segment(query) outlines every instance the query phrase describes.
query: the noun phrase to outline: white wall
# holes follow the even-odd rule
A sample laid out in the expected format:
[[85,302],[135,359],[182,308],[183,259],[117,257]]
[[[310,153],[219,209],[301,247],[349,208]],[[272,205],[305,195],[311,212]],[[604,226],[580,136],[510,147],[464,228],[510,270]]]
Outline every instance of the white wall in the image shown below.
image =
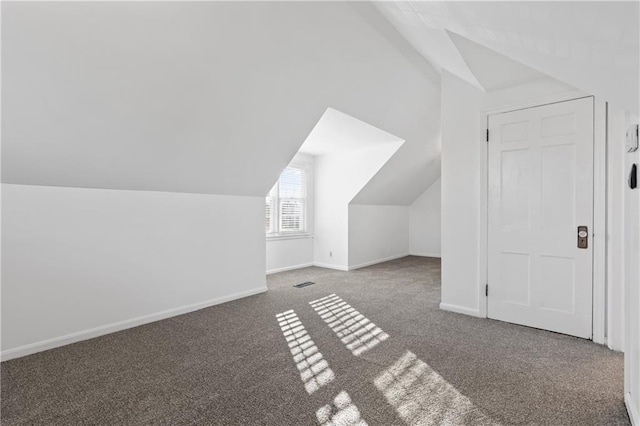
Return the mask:
[[442,79],[442,138],[441,213],[442,217],[441,228],[442,280],[441,295],[442,307],[476,315],[478,314],[479,257],[478,246],[479,231],[478,226],[478,208],[480,200],[478,183],[480,171],[480,151],[478,141],[478,132],[480,128],[480,120],[479,107],[481,92],[469,84],[443,70]]
[[[624,239],[625,259],[624,263],[625,287],[624,293],[625,331],[624,347],[625,351],[625,400],[633,425],[640,425],[640,188],[630,189],[626,181],[632,164],[640,165],[640,150],[631,153],[624,154],[624,211]],[[613,112],[619,119],[625,131],[630,124],[639,124],[640,118],[636,115],[632,115],[618,111]]]
[[393,206],[361,205],[353,204],[349,206],[348,250],[349,254],[348,261],[350,270],[409,255],[409,206]]
[[532,102],[544,103],[549,97],[564,93],[574,93],[571,87],[551,78],[524,85],[498,91],[484,93],[447,71],[443,71],[441,92],[442,96],[442,210],[442,308],[472,315],[480,315],[480,286],[484,284],[484,267],[481,263],[481,253],[487,248],[479,246],[483,225],[480,213],[481,199],[487,197],[481,193],[481,181],[486,163],[481,147],[486,118],[483,111]]
[[625,132],[629,124],[624,110],[619,109],[610,105],[608,112],[608,163],[607,189],[608,193],[607,238],[609,244],[607,254],[608,259],[607,270],[607,298],[610,306],[620,307],[616,309],[607,309],[607,345],[613,350],[624,351],[624,310],[625,250],[625,242],[628,238],[625,234],[625,201],[626,183],[628,168],[624,161],[630,156],[625,153]]
[[314,261],[315,265],[344,270],[348,270],[349,264],[349,204],[353,198],[380,168],[397,150],[403,142],[389,142],[372,147],[322,155],[315,158],[315,220]]
[[265,278],[264,217],[264,198],[135,191],[30,186],[2,184],[2,358],[6,359],[122,329],[266,290]]
[[294,158],[290,164],[299,163],[304,163],[307,167],[306,175],[307,189],[307,215],[306,219],[307,231],[306,236],[266,237],[266,270],[267,274],[305,267],[312,265],[314,260],[313,252],[314,218],[315,202],[314,189],[315,185],[314,176],[314,156],[298,153]]
[[314,258],[313,253],[313,237],[311,235],[300,237],[287,237],[283,238],[267,239],[266,244],[266,273],[269,274],[295,269],[312,266]]
[[409,239],[410,247],[409,251],[411,255],[434,257],[441,257],[441,179],[438,179],[420,196],[414,201],[409,210]]

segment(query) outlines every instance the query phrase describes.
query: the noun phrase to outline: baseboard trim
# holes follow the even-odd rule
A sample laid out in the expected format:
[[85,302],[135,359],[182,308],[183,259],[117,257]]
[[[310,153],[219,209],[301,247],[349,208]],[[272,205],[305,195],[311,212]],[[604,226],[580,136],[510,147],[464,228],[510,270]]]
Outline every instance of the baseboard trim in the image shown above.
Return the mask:
[[90,329],[77,332],[58,337],[37,342],[10,349],[0,352],[0,360],[5,361],[25,356],[74,343],[142,325],[183,314],[246,297],[266,292],[267,286],[235,293],[229,295],[171,309],[130,319],[112,323]]
[[408,254],[412,256],[426,257],[437,258],[441,258],[441,254],[430,253],[420,252],[413,252]]
[[316,262],[313,263],[313,266],[343,271],[350,271],[385,262],[405,257],[410,255],[408,253],[404,254],[396,255],[385,258],[375,260],[367,262],[352,266],[347,267]]
[[479,311],[479,310],[451,304],[445,303],[440,303],[439,307],[442,310],[453,312],[466,315],[477,317],[481,317]]
[[327,264],[318,262],[314,262],[312,266],[320,267],[324,268],[338,270],[343,271],[347,271],[350,270],[346,267],[341,266],[337,265]]
[[287,271],[309,267],[314,266],[314,265],[313,261],[309,263],[301,264],[290,266],[268,270],[266,272],[267,275]]
[[631,398],[631,394],[627,391],[625,394],[625,403],[627,410],[632,426],[640,426],[640,406],[632,404]]
[[403,253],[405,254],[401,254],[388,257],[371,261],[352,266],[349,266],[348,270],[350,271],[385,262],[409,256],[409,253]]

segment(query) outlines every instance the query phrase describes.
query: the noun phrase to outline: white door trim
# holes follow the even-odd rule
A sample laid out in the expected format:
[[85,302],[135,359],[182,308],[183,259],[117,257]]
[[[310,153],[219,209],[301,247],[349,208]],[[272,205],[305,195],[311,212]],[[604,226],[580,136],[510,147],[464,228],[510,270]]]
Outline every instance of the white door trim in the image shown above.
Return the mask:
[[[593,257],[593,305],[592,310],[593,320],[593,341],[600,344],[606,344],[606,313],[607,309],[606,292],[606,233],[607,189],[606,185],[607,163],[606,112],[606,103],[594,98],[594,192]],[[481,163],[479,181],[480,206],[479,211],[479,248],[480,258],[478,263],[480,280],[478,284],[479,316],[487,318],[487,298],[485,292],[485,286],[488,281],[488,145],[486,138],[489,116],[495,114],[579,99],[594,96],[585,96],[583,92],[577,91],[570,91],[532,102],[505,106],[484,108],[481,112],[481,127],[478,131],[479,138]]]
[[593,341],[603,345],[607,344],[606,332],[607,305],[607,221],[607,177],[608,173],[607,166],[608,162],[607,135],[607,104],[598,100],[594,97],[594,177],[593,246],[593,307],[592,311],[593,317],[592,327],[593,331]]

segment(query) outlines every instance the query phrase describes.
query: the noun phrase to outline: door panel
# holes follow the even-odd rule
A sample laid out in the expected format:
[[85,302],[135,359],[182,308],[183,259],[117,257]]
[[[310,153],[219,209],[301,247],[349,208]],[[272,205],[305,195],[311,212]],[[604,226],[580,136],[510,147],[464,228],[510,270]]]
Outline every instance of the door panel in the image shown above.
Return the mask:
[[577,226],[588,226],[590,233],[593,225],[593,98],[574,100],[489,116],[488,193],[489,223],[488,268],[489,278],[488,317],[586,338],[592,336],[592,235],[586,249],[577,247]]

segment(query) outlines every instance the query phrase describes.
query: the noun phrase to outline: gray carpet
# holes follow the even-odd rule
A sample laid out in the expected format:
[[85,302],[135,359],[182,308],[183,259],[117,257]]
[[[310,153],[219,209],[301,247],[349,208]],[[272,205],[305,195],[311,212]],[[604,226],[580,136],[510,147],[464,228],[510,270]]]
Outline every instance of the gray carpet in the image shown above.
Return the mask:
[[[270,292],[65,347],[2,363],[1,424],[85,425],[180,424],[253,425],[365,424],[374,425],[431,424],[460,424],[629,425],[623,402],[623,356],[589,341],[515,325],[439,311],[440,267],[439,259],[408,257],[348,273],[317,268],[309,268],[268,276]],[[302,281],[313,281],[317,284],[299,289],[291,286]]]

